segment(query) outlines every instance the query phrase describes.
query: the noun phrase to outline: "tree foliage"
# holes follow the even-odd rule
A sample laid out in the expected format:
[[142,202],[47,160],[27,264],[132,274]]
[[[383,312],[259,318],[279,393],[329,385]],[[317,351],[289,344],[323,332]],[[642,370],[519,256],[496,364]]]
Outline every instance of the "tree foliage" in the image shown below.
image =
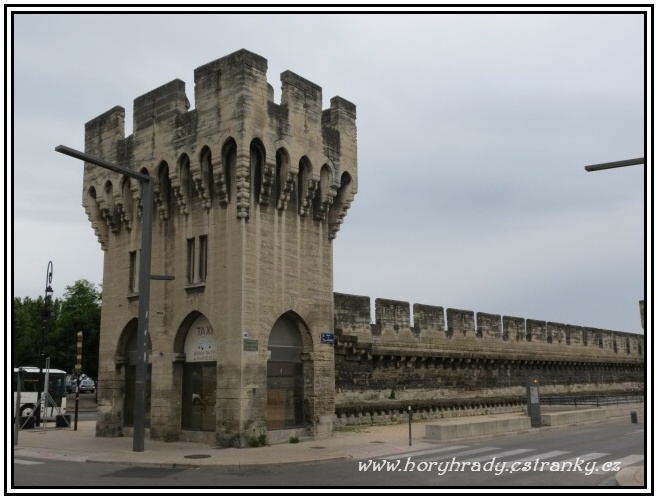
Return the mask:
[[38,366],[43,361],[39,359],[42,341],[44,358],[50,357],[50,366],[73,373],[76,360],[77,331],[83,331],[83,344],[82,371],[97,380],[100,325],[101,293],[96,286],[87,280],[82,279],[66,287],[63,299],[47,300],[40,296],[36,299],[28,298],[14,298],[13,309],[14,349],[14,362],[16,366]]

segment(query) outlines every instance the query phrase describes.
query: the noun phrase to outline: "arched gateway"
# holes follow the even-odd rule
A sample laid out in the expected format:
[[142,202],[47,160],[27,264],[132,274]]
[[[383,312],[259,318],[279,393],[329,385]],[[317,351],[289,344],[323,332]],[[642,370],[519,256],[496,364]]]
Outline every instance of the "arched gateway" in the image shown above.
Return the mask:
[[[134,422],[135,406],[134,408],[137,355],[137,319],[133,318],[125,327],[120,338],[118,349],[119,354],[118,359],[122,361],[119,366],[123,365],[124,375],[123,386],[124,390],[123,395],[124,414],[123,415],[123,425],[132,427]],[[151,357],[152,346],[149,336],[147,347],[147,367],[145,385],[145,410],[144,417],[146,426],[150,425],[151,387],[151,378],[152,372],[150,359]]]
[[199,431],[215,431],[215,414],[217,375],[216,341],[212,325],[205,316],[199,315],[189,328],[185,337],[184,347],[185,361],[182,374],[181,421],[181,429]]
[[307,332],[300,319],[292,313],[280,316],[274,325],[269,335],[268,348],[271,354],[270,358],[267,363],[267,411],[266,423],[267,429],[280,429],[301,427],[305,424],[304,413],[304,363],[302,355],[304,350],[303,333]]

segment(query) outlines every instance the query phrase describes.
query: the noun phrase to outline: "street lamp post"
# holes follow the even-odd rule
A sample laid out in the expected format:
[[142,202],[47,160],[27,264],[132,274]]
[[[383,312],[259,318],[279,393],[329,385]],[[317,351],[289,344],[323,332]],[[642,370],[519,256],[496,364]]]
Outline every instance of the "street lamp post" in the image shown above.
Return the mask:
[[144,451],[145,417],[145,387],[147,371],[147,354],[149,303],[150,298],[152,223],[154,188],[155,179],[145,174],[140,173],[125,167],[119,166],[85,153],[60,145],[55,148],[56,151],[121,174],[137,180],[142,184],[142,221],[139,284],[139,299],[138,316],[137,349],[134,414],[133,451]]
[[[45,382],[43,376],[44,354],[44,343],[47,327],[48,327],[51,313],[49,303],[53,293],[53,290],[51,286],[52,281],[53,267],[52,261],[48,261],[44,298],[43,321],[43,325],[39,351],[39,379],[37,391],[37,404],[35,410],[36,415],[35,424],[38,427],[41,423],[41,401],[42,393],[46,393]],[[44,415],[44,419],[48,416]]]
[[[638,158],[604,163],[598,164],[588,165],[584,167],[587,172],[598,171],[608,169],[630,166],[632,165],[645,164],[645,158]],[[641,321],[642,328],[645,330],[645,299],[639,301]]]
[[607,169],[616,168],[634,165],[643,164],[645,163],[645,157],[618,161],[610,162],[585,166],[585,170],[589,172],[593,171],[597,171]]

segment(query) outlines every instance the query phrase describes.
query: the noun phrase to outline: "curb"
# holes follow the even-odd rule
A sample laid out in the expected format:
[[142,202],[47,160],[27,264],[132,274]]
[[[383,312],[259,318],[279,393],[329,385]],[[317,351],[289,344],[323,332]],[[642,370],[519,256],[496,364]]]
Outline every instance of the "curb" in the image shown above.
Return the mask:
[[615,475],[616,485],[622,487],[645,487],[644,474],[644,468],[640,467],[628,467],[623,469]]
[[257,463],[245,462],[229,464],[218,464],[212,463],[208,464],[200,463],[196,464],[192,463],[141,462],[116,460],[96,458],[85,458],[84,463],[109,464],[122,465],[128,467],[148,467],[172,469],[190,469],[223,468],[251,468],[262,468],[279,467],[291,465],[316,465],[318,464],[349,460],[355,457],[351,456],[338,456],[329,458],[315,459],[305,459],[293,461],[259,462]]

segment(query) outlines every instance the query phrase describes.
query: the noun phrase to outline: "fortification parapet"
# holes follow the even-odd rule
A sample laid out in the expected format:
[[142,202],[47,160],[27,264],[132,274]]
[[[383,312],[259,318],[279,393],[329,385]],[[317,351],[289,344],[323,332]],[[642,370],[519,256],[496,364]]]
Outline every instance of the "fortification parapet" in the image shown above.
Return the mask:
[[[125,133],[125,109],[119,105],[89,121],[85,125],[85,149],[95,151],[97,155],[101,155],[106,158],[116,161],[118,160],[116,146],[118,142],[124,139]],[[90,165],[86,168],[92,168]]]
[[520,342],[526,340],[525,325],[525,320],[524,318],[508,316],[503,316],[502,320],[503,322],[503,340],[509,340],[513,342]]
[[320,130],[319,125],[322,119],[322,91],[321,87],[290,71],[284,71],[281,75],[282,90],[281,105],[286,106],[291,116],[296,116],[300,119],[293,119],[292,121],[304,127],[299,130],[292,130],[290,135],[304,135],[309,129]]
[[449,308],[446,310],[447,320],[447,332],[448,336],[459,335],[465,336],[470,333],[473,334],[476,330],[474,312],[460,309]]
[[444,312],[443,307],[420,304],[413,304],[413,318],[414,326],[417,331],[445,331]]
[[581,326],[566,324],[566,344],[571,345],[580,346],[585,345],[583,342],[583,330]]
[[370,329],[371,317],[370,298],[365,296],[349,295],[338,293],[334,293],[335,325],[340,325],[341,334],[346,335],[358,335]]
[[538,320],[530,319],[526,319],[526,341],[547,342],[546,323],[547,322]]
[[[120,217],[116,205],[115,187],[112,182],[117,182],[117,176],[111,175],[108,171],[86,163],[85,162],[82,203],[88,218],[102,249],[106,251],[110,231],[116,231],[119,226]],[[101,156],[122,166],[128,166],[128,149],[124,138],[125,132],[125,108],[116,106],[85,124],[85,151],[94,151],[97,156]]]
[[133,113],[133,134],[137,140],[150,140],[153,135],[153,127],[158,125],[164,129],[174,130],[174,123],[177,116],[184,113],[189,109],[190,105],[185,92],[185,82],[176,79],[142,95],[134,100]]
[[[247,219],[254,210],[275,207],[280,212],[290,207],[303,217],[323,222],[328,240],[335,237],[357,192],[356,106],[341,97],[332,98],[328,109],[322,110],[322,88],[290,71],[281,73],[282,104],[273,103],[273,87],[266,81],[267,59],[243,49],[199,67],[194,71],[196,108],[191,110],[183,80],[176,79],[134,99],[133,133],[126,139],[124,129],[125,111],[118,106],[89,122],[86,127],[85,152],[131,168],[138,168],[156,179],[155,192],[159,217],[165,221],[176,215],[189,216],[196,198],[206,210],[233,208],[238,219]],[[140,189],[117,174],[91,166],[84,182],[83,204],[103,248],[107,247],[108,231],[116,233],[134,226],[135,216],[121,209],[133,205],[140,206]]]
[[[263,57],[243,49],[203,65],[195,69],[194,73],[195,89],[195,103],[200,116],[204,118],[203,125],[213,126],[223,121],[223,117],[240,116],[250,108],[256,106],[260,107],[270,100],[270,90],[266,79],[267,67],[267,60]],[[209,117],[208,123],[204,120]]]
[[502,338],[502,323],[501,316],[487,313],[478,312],[476,315],[477,329],[477,333],[479,337],[489,337],[497,339]]
[[417,304],[413,306],[413,324],[409,324],[409,306],[407,302],[375,298],[375,324],[366,324],[371,312],[369,297],[335,293],[335,321],[336,403],[338,412],[378,413],[397,406],[394,400],[425,406],[458,407],[468,400],[475,411],[488,411],[491,401],[515,405],[525,397],[525,386],[528,375],[539,376],[543,394],[636,394],[643,391],[644,371],[643,337],[639,335],[523,318],[449,308],[444,311],[443,307]]
[[566,334],[567,326],[566,324],[551,322],[547,322],[547,342],[560,344],[567,343],[567,336]]
[[553,361],[632,363],[642,363],[644,359],[642,352],[643,337],[635,334],[563,324],[555,322],[483,313],[453,308],[446,308],[446,321],[443,317],[444,307],[414,304],[413,309],[414,325],[410,324],[409,302],[375,298],[375,324],[366,324],[371,313],[369,297],[335,293],[335,329],[338,334],[348,335],[363,344],[371,344],[373,351],[381,352],[386,349],[411,353],[425,352],[427,356],[438,356],[448,353],[491,359],[519,359]]
[[323,111],[322,121],[331,127],[337,129],[345,127],[351,127],[355,129],[356,111],[356,106],[342,97],[336,96],[330,99],[330,108]]
[[389,333],[392,331],[398,332],[401,330],[409,328],[410,308],[408,302],[385,299],[375,299],[375,314],[376,324],[379,328],[381,333]]

